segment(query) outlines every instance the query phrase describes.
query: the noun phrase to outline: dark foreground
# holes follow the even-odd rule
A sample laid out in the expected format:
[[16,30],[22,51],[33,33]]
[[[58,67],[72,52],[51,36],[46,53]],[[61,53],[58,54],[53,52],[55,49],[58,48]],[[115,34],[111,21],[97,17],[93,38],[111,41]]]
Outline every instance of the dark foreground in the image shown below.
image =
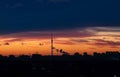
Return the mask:
[[19,58],[15,58],[11,57],[7,59],[1,59],[0,62],[0,77],[120,77],[120,61],[116,59],[100,58],[93,57],[89,56],[85,57],[72,56],[50,57],[44,57],[28,58],[24,56],[25,57]]

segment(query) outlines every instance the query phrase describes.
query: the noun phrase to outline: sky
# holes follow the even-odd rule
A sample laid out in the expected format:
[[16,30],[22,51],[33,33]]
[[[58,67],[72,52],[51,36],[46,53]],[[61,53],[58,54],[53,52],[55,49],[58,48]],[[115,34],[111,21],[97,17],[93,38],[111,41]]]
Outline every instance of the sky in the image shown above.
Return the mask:
[[43,55],[49,55],[50,53],[50,34],[53,33],[54,35],[54,48],[55,46],[54,54],[58,55],[59,53],[56,52],[56,49],[62,49],[65,51],[71,53],[69,54],[73,54],[76,52],[82,53],[87,51],[90,55],[94,52],[99,52],[101,53],[107,51],[120,51],[120,4],[119,6],[120,1],[118,0],[66,0],[1,0],[0,3],[0,54],[6,55],[13,54],[17,55],[22,54],[28,54],[39,53]]

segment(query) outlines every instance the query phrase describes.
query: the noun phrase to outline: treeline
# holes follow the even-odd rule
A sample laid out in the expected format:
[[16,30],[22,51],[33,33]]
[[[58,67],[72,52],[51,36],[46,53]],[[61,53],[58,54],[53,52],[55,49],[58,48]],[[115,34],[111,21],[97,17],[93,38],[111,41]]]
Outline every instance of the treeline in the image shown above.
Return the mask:
[[25,55],[21,55],[17,56],[13,55],[6,56],[0,55],[0,60],[86,60],[95,59],[93,60],[97,59],[100,60],[98,59],[103,60],[109,60],[120,61],[120,52],[118,51],[108,51],[104,53],[100,53],[94,52],[93,55],[89,55],[87,52],[85,52],[82,54],[81,54],[77,52],[74,53],[74,55],[69,55],[69,53],[64,53],[60,56],[61,55],[57,56],[58,55],[50,56],[51,55],[47,56],[43,56],[40,54]]

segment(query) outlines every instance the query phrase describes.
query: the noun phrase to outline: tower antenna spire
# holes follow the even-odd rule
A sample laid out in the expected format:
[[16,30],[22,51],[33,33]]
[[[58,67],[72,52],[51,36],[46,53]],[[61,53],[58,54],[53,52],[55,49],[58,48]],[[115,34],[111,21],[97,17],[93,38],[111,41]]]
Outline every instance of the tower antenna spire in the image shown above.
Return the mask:
[[53,41],[54,43],[53,34],[52,32],[51,35],[51,56],[54,56],[53,49],[54,49],[53,45],[54,47],[53,43],[54,45]]

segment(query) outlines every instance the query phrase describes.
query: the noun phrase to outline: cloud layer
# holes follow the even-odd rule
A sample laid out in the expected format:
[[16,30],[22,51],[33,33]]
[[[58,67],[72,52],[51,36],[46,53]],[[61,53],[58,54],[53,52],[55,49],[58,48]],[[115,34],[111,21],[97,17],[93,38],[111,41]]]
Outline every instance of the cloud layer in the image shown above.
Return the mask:
[[[83,1],[84,0],[4,0],[0,1],[0,11],[1,9],[0,16],[0,34],[4,34],[20,32],[35,31],[42,31],[61,30],[65,30],[79,28],[96,27],[100,26],[107,27],[112,27],[114,26],[119,27],[120,23],[120,13],[119,9],[120,9],[119,1],[109,0],[103,0],[99,1],[91,0],[92,1],[87,0]],[[100,31],[100,28],[99,29]]]
[[22,32],[14,33],[3,35],[0,36],[1,40],[2,38],[4,42],[9,42],[24,41],[29,39],[30,40],[39,40],[50,39],[51,35],[52,32],[54,35],[54,39],[56,40],[56,44],[66,44],[71,45],[83,43],[87,45],[101,46],[105,46],[118,47],[120,46],[120,27],[107,27],[109,28],[105,27],[89,27],[87,28],[82,28],[82,29],[80,28],[71,30],[67,30],[51,31],[38,31]]

